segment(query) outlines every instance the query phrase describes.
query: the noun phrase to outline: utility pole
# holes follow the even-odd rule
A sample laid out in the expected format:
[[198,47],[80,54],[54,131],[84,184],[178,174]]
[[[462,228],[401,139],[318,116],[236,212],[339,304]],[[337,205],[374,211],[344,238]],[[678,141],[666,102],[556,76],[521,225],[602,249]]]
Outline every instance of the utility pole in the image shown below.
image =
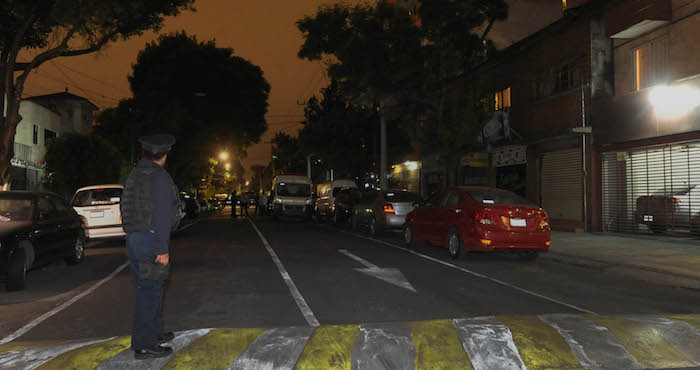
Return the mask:
[[388,165],[387,150],[387,131],[385,115],[385,109],[384,100],[383,97],[380,101],[379,111],[380,125],[380,186],[382,190],[386,190],[388,188],[387,169]]

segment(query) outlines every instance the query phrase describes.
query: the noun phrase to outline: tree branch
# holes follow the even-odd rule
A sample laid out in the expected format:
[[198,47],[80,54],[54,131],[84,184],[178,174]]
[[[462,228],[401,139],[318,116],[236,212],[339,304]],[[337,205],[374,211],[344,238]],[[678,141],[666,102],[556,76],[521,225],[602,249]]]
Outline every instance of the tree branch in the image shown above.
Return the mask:
[[495,18],[490,18],[487,27],[484,32],[480,38],[480,43],[484,44],[482,43],[485,41],[486,37],[490,31],[492,27],[495,22]]

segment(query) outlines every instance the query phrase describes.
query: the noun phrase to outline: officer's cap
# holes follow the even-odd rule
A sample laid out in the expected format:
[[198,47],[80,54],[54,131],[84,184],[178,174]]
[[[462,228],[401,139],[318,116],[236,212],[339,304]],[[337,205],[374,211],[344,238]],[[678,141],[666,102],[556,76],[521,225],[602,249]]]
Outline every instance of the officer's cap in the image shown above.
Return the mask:
[[141,143],[144,150],[155,154],[168,152],[175,143],[176,141],[174,135],[164,134],[157,135],[145,136],[138,138],[138,141]]

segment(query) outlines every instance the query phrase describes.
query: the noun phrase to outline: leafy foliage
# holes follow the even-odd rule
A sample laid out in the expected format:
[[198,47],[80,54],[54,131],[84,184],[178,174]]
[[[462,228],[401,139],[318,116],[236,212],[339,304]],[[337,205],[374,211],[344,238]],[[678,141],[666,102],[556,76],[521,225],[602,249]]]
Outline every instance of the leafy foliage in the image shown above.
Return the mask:
[[44,185],[50,190],[61,194],[72,195],[79,187],[102,184],[118,183],[122,164],[122,157],[114,145],[107,140],[97,135],[85,135],[74,133],[69,133],[56,138],[48,142],[45,158],[46,171],[47,175],[44,180]]
[[278,176],[281,173],[305,173],[306,169],[306,158],[301,149],[298,138],[279,131],[272,140],[272,154],[277,158],[273,158],[273,162],[275,167],[275,171]]

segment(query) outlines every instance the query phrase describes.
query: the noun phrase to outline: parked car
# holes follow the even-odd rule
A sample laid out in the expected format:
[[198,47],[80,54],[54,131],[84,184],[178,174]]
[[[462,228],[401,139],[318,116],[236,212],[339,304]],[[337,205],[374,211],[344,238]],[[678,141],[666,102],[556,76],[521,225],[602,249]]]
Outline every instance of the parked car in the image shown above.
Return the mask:
[[69,265],[83,262],[86,239],[83,227],[83,218],[74,211],[63,198],[53,193],[18,191],[0,192],[0,277],[7,280],[6,288],[11,291],[24,289],[28,270],[62,257]]
[[116,184],[111,185],[100,185],[84,187],[77,190],[72,199],[71,205],[78,214],[83,217],[85,225],[85,236],[89,239],[95,239],[125,237],[125,233],[122,227],[122,223],[120,209],[120,202],[124,186]]
[[362,194],[359,189],[352,187],[339,189],[334,198],[334,204],[332,205],[333,213],[332,211],[333,222],[337,225],[346,223],[352,220],[352,215],[356,214],[356,209],[362,198]]
[[311,180],[305,176],[293,175],[283,175],[275,178],[273,190],[274,194],[272,214],[275,219],[281,216],[298,216],[308,218],[311,216],[313,203],[311,190],[312,184]]
[[185,218],[189,218],[190,219],[198,217],[200,214],[200,206],[196,199],[186,193],[181,193],[181,201],[183,201],[185,205],[185,209],[184,210],[185,214]]
[[547,215],[544,210],[525,199],[511,192],[494,188],[476,187],[454,187],[425,201],[407,216],[403,239],[410,248],[418,241],[438,246],[447,247],[452,258],[458,258],[462,250],[471,251],[501,251],[515,253],[526,259],[534,259],[542,252],[547,252],[550,245],[550,228]]
[[420,201],[420,196],[416,193],[400,190],[390,190],[386,191],[371,191],[362,194],[362,198],[356,206],[351,222],[354,230],[366,225],[371,235],[377,235],[388,229],[400,229],[404,226],[406,215],[414,209],[414,205]]
[[335,181],[319,184],[317,188],[317,197],[314,209],[315,214],[319,221],[322,221],[333,216],[335,210],[334,207],[337,196],[342,189],[347,188],[358,188],[355,182],[351,180],[335,180]]
[[636,210],[635,214],[637,223],[647,225],[652,232],[657,233],[662,233],[671,228],[689,229],[695,232],[700,231],[700,225],[698,223],[700,212],[700,186],[696,185],[692,185],[666,192],[656,192],[649,196],[645,196],[639,197],[636,201]]

